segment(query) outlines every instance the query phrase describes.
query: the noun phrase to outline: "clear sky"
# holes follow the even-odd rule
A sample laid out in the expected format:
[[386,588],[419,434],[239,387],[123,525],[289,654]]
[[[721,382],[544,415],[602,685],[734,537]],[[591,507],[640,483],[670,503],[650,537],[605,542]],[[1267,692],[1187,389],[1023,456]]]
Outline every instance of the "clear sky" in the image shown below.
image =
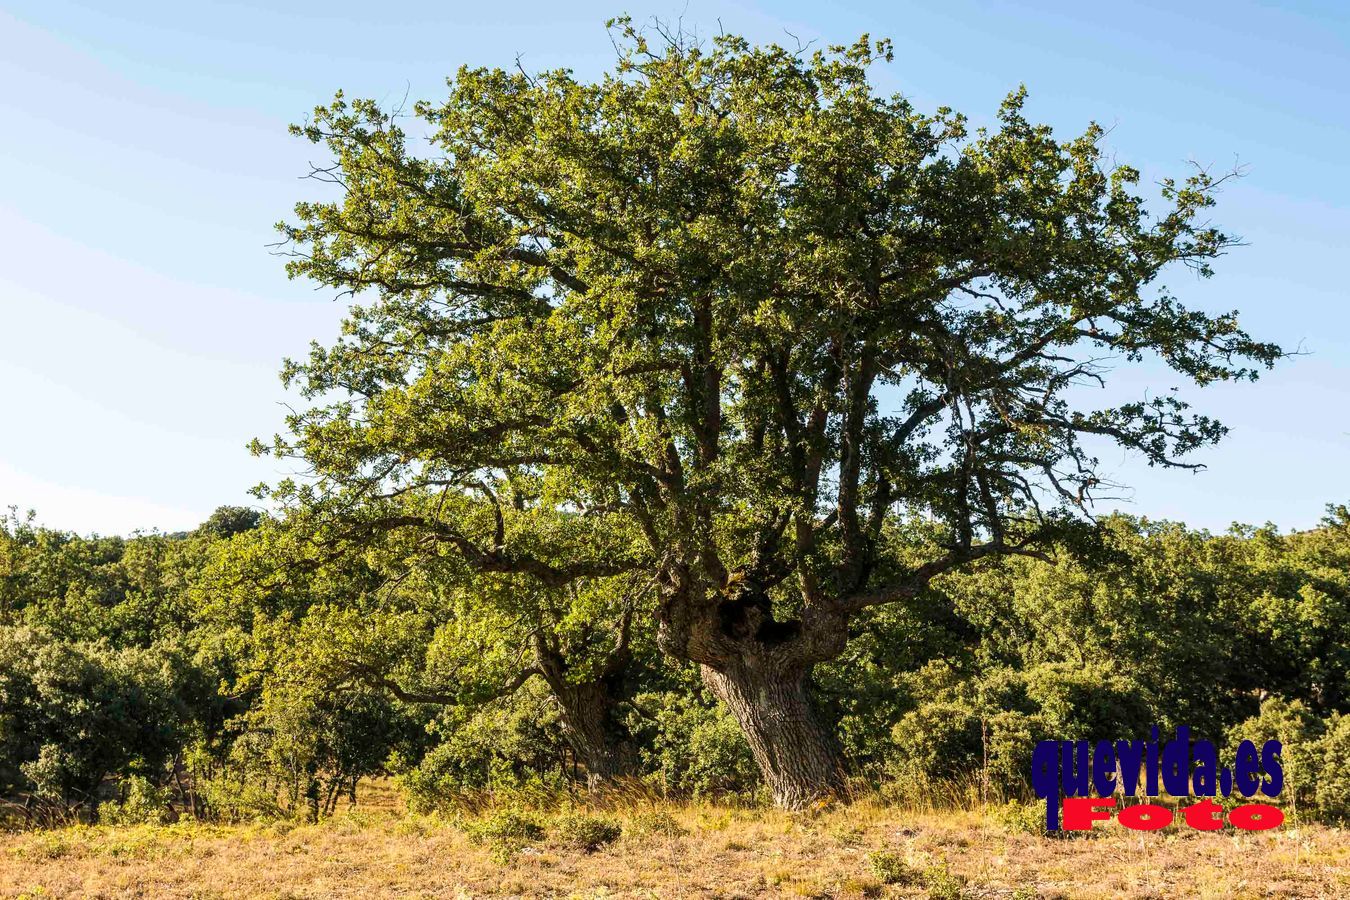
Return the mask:
[[[1253,334],[1305,351],[1256,384],[1191,390],[1194,403],[1232,426],[1228,440],[1196,458],[1209,467],[1199,474],[1149,469],[1117,451],[1104,457],[1107,471],[1133,488],[1120,509],[1220,530],[1237,521],[1301,528],[1316,524],[1326,503],[1350,500],[1350,316],[1345,273],[1350,239],[1350,4],[1215,2],[1112,3],[830,2],[621,4],[581,2],[181,2],[0,0],[0,505],[36,509],[43,523],[86,533],[193,527],[220,503],[248,503],[247,487],[282,474],[275,461],[252,459],[243,445],[278,430],[287,398],[275,376],[282,359],[334,334],[341,307],[327,294],[285,279],[280,262],[266,252],[274,224],[314,187],[298,179],[315,150],[286,135],[286,127],[338,89],[387,101],[439,97],[446,76],[464,63],[600,71],[613,59],[603,22],[615,13],[676,18],[707,33],[722,27],[759,41],[845,43],[864,32],[894,38],[896,60],[877,74],[882,88],[904,92],[923,109],[948,104],[986,123],[1007,91],[1024,82],[1032,93],[1028,112],[1068,136],[1095,119],[1113,128],[1107,141],[1119,160],[1140,167],[1147,180],[1184,172],[1187,159],[1248,172],[1224,194],[1214,220],[1250,243],[1219,262],[1215,279],[1201,284],[1179,270],[1165,281],[1183,300],[1210,310],[1239,308]],[[1149,367],[1116,373],[1134,395],[1169,389],[1177,378]]]

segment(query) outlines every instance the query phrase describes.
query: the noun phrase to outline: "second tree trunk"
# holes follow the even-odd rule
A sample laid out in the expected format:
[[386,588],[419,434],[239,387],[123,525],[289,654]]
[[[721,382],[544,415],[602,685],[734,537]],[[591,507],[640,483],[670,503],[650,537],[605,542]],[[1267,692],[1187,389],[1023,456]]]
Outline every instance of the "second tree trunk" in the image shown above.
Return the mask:
[[588,788],[593,790],[627,773],[630,767],[631,746],[621,724],[616,721],[616,708],[607,683],[603,679],[579,684],[562,683],[552,686],[560,707],[563,730],[567,741],[585,767]]

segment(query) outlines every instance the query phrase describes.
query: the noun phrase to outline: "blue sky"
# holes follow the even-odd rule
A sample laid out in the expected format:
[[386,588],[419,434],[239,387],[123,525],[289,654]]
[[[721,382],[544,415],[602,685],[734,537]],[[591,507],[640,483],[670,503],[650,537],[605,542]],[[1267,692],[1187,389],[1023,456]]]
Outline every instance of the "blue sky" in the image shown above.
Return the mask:
[[[1209,468],[1198,474],[1152,470],[1118,451],[1103,454],[1104,470],[1131,488],[1119,509],[1220,530],[1236,520],[1298,529],[1316,524],[1326,502],[1350,502],[1350,318],[1345,272],[1350,231],[1350,101],[1350,5],[1335,3],[921,3],[889,2],[627,5],[589,3],[113,3],[0,1],[0,504],[36,509],[43,523],[87,533],[192,527],[220,503],[248,503],[247,487],[285,473],[275,461],[252,459],[243,444],[277,431],[288,399],[276,376],[281,359],[333,334],[342,309],[328,294],[288,281],[267,249],[274,224],[315,187],[298,179],[315,150],[286,135],[286,127],[337,90],[389,101],[439,97],[446,76],[463,63],[600,71],[613,59],[603,22],[615,13],[678,18],[706,33],[722,27],[759,41],[843,43],[864,32],[895,40],[895,62],[877,73],[880,87],[903,92],[924,109],[946,104],[988,122],[1004,94],[1024,81],[1031,92],[1029,112],[1067,136],[1095,119],[1112,128],[1108,146],[1151,179],[1184,172],[1187,159],[1248,172],[1222,196],[1215,220],[1250,243],[1219,262],[1215,279],[1202,283],[1179,270],[1165,281],[1182,300],[1210,310],[1240,309],[1252,333],[1304,351],[1258,383],[1190,390],[1191,400],[1233,428],[1226,442],[1196,457]],[[1178,379],[1153,366],[1117,370],[1117,389],[1137,395],[1168,390]]]

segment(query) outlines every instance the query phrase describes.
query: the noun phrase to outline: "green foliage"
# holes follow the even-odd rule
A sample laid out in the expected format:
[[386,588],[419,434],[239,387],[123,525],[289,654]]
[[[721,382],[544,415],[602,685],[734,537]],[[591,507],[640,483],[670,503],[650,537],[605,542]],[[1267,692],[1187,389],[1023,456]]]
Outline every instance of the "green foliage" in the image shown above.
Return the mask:
[[924,870],[922,878],[924,884],[927,888],[927,897],[931,900],[962,900],[968,896],[966,889],[967,881],[964,876],[951,873],[946,863],[938,863]]
[[883,761],[886,775],[907,782],[949,781],[976,771],[997,792],[1016,791],[1025,784],[1035,743],[1040,740],[1110,737],[1144,733],[1153,720],[1150,699],[1137,684],[1117,671],[1076,667],[1063,663],[1045,663],[1020,671],[1008,667],[958,668],[945,660],[936,660],[903,677],[905,694],[911,705],[907,712],[898,713],[888,735],[873,736],[868,752]]
[[518,850],[530,844],[542,840],[546,834],[545,829],[533,815],[523,810],[508,806],[493,810],[488,816],[468,824],[465,829],[471,840],[487,846],[494,858],[505,865]]
[[1325,731],[1316,749],[1317,755],[1316,763],[1318,771],[1315,793],[1316,808],[1323,820],[1344,824],[1350,821],[1350,715],[1336,713],[1327,721]]
[[1230,728],[1227,737],[1227,753],[1233,759],[1238,746],[1244,740],[1252,741],[1259,753],[1265,742],[1274,739],[1282,742],[1281,767],[1284,777],[1284,787],[1277,802],[1298,808],[1311,806],[1321,777],[1320,742],[1323,726],[1301,701],[1272,696],[1261,703],[1259,713]]
[[1046,834],[1044,801],[1026,801],[1010,800],[993,810],[993,819],[1012,833],[1021,834],[1042,835]]
[[1275,802],[1284,804],[1287,810],[1336,824],[1350,820],[1350,716],[1337,712],[1325,719],[1316,719],[1300,702],[1271,698],[1262,704],[1260,714],[1232,729],[1229,736],[1230,751],[1241,740],[1252,740],[1259,749],[1265,741],[1273,738],[1282,741],[1280,760],[1285,782],[1281,796]]
[[[324,478],[348,485],[365,479],[377,459],[383,478],[470,484],[460,473],[531,465],[554,496],[597,502],[619,485],[643,490],[667,445],[701,486],[697,497],[674,491],[672,503],[726,516],[801,502],[800,459],[783,416],[809,410],[818,391],[830,409],[871,402],[871,388],[895,387],[905,399],[894,417],[862,409],[868,471],[934,509],[956,529],[993,524],[960,509],[979,500],[950,455],[905,443],[909,414],[923,424],[944,410],[942,372],[956,366],[973,375],[963,383],[994,517],[1036,502],[1010,475],[1020,471],[1066,503],[1097,485],[1079,436],[1107,436],[1162,464],[1221,437],[1222,427],[1169,396],[1081,413],[1069,405],[1067,388],[1098,373],[1070,350],[1106,349],[1134,360],[1150,352],[1196,383],[1250,377],[1280,356],[1278,348],[1249,339],[1232,315],[1208,316],[1145,290],[1167,264],[1186,263],[1202,274],[1232,240],[1203,221],[1218,184],[1206,172],[1162,183],[1162,208],[1151,214],[1135,191],[1140,174],[1103,156],[1100,125],[1063,142],[1024,117],[1025,91],[1008,96],[992,130],[969,131],[964,116],[944,108],[930,114],[873,89],[868,71],[891,51],[868,40],[801,55],[723,35],[701,50],[674,40],[659,48],[621,22],[616,76],[585,83],[565,69],[536,74],[462,68],[442,101],[414,105],[434,152],[418,157],[400,121],[371,101],[338,96],[293,132],[331,153],[338,200],[300,203],[281,233],[294,250],[288,273],[372,299],[353,309],[342,339],[287,367],[286,374],[313,398],[341,389],[354,395],[295,415],[279,451],[306,454]],[[818,428],[828,469],[844,456],[844,434],[823,417]],[[596,532],[640,524],[623,513],[579,524]],[[610,555],[612,566],[638,565],[666,544]],[[682,375],[680,360],[698,360],[719,395],[702,397],[708,383]],[[774,388],[785,359],[792,362],[787,412]],[[748,535],[728,521],[723,548],[730,556]],[[703,411],[720,401],[719,432],[709,435]],[[960,436],[933,431],[934,448],[961,446]],[[862,391],[845,391],[841,371],[862,377]],[[663,507],[648,528],[673,529]]]
[[[1024,783],[1034,742],[1044,739],[1094,739],[1145,735],[1153,722],[1165,729],[1188,723],[1200,735],[1235,748],[1238,732],[1260,744],[1274,736],[1286,741],[1286,800],[1312,811],[1312,786],[1321,782],[1307,758],[1323,730],[1319,720],[1340,708],[1344,684],[1337,661],[1350,597],[1342,570],[1350,534],[1333,516],[1322,529],[1284,536],[1270,529],[1238,529],[1223,536],[1116,516],[1105,519],[1097,548],[1077,554],[1065,548],[1052,563],[1015,559],[940,580],[930,626],[946,636],[921,638],[932,658],[897,664],[876,656],[864,671],[879,684],[851,707],[876,717],[873,723],[850,711],[844,721],[867,726],[852,739],[865,766],[881,761],[887,771],[941,778],[979,769],[990,784],[1014,791]],[[914,629],[904,616],[872,618],[859,646],[901,644]],[[1301,644],[1272,642],[1271,618],[1302,617]],[[1316,597],[1317,617],[1304,614],[1310,597]],[[1272,695],[1258,710],[1255,698],[1262,691]],[[1323,673],[1315,684],[1307,673]]]
[[242,768],[237,770],[226,770],[215,776],[199,778],[196,786],[204,805],[214,819],[227,822],[263,822],[283,819],[293,811],[286,808],[282,794],[274,781],[258,777],[257,772]]
[[260,526],[263,522],[263,515],[258,511],[247,507],[229,506],[220,506],[199,526],[198,531],[219,539],[227,539],[235,535],[249,531]]
[[153,784],[145,777],[133,776],[122,781],[118,788],[118,799],[103,802],[98,809],[100,823],[110,825],[163,824],[170,820],[172,812],[170,792]]
[[574,811],[558,817],[553,824],[554,833],[560,842],[565,846],[586,852],[593,852],[618,840],[622,833],[622,827],[618,822],[610,818]]
[[560,768],[565,746],[559,731],[556,709],[552,708],[546,691],[534,687],[506,701],[499,701],[479,709],[453,709],[444,711],[432,726],[442,741],[398,779],[410,808],[423,812],[446,811],[456,806],[461,795],[483,789],[507,793],[528,787],[557,791],[565,786]]
[[[399,542],[369,548],[363,557],[319,565],[300,535],[270,521],[226,539],[139,537],[108,543],[45,531],[10,520],[3,548],[12,621],[45,621],[76,608],[54,597],[87,596],[92,584],[120,584],[75,627],[0,626],[0,790],[44,820],[73,813],[124,822],[173,812],[242,820],[329,815],[361,777],[395,770],[411,809],[448,812],[481,802],[477,793],[554,799],[584,769],[568,742],[555,689],[537,676],[512,693],[493,697],[492,682],[510,677],[521,648],[501,605],[475,606],[466,582],[433,576],[433,560],[409,572]],[[1119,517],[1107,518],[1098,550],[1053,561],[1016,560],[945,578],[912,602],[878,609],[863,622],[846,658],[818,673],[825,710],[841,724],[849,764],[909,802],[958,789],[994,800],[1022,794],[1036,740],[1141,735],[1153,720],[1168,728],[1181,708],[1230,755],[1239,740],[1282,740],[1287,813],[1338,822],[1347,816],[1343,669],[1338,659],[1346,606],[1350,533],[1335,515],[1316,531],[1283,536],[1269,529],[1243,529],[1217,536]],[[657,671],[646,657],[629,668],[614,702],[636,754],[635,771],[676,797],[753,793],[761,782],[746,742],[729,713],[708,699],[687,669]],[[121,626],[150,596],[172,614],[149,632]],[[451,703],[404,700],[356,672],[361,666],[393,681],[409,696],[437,694]],[[613,649],[603,636],[594,655],[580,642],[565,651],[581,670]],[[562,635],[592,615],[580,594]],[[1185,658],[1203,677],[1179,678],[1166,661]],[[996,814],[1010,830],[1022,827],[1017,805]],[[1281,687],[1257,706],[1252,695],[1263,683]],[[391,591],[385,573],[404,572]]]
[[868,855],[867,861],[870,872],[883,884],[890,885],[907,885],[915,883],[920,879],[919,873],[905,862],[904,858],[899,854],[889,851],[874,851]]
[[542,840],[546,833],[545,829],[532,814],[513,807],[505,807],[495,810],[488,816],[470,825],[467,830],[471,837],[479,841],[502,840],[516,840],[527,842]]
[[199,566],[210,536],[189,537],[147,534],[131,537],[83,537],[33,525],[32,520],[0,515],[0,624],[34,626],[64,640],[88,642],[106,640],[118,647],[147,647],[158,640],[180,637],[192,620],[184,589]]
[[419,730],[415,711],[393,704],[387,696],[372,691],[318,692],[308,686],[277,682],[266,686],[258,703],[234,725],[242,730],[231,746],[227,761],[246,780],[273,786],[280,797],[280,808],[287,814],[315,820],[332,814],[339,801],[353,796],[359,779],[382,771],[392,747],[416,743]]
[[167,648],[114,650],[105,644],[67,643],[34,628],[0,626],[0,790],[6,794],[31,793],[48,804],[92,807],[104,778],[137,774],[160,779],[174,754],[193,735],[196,723],[190,703],[202,677],[189,660]]
[[710,704],[698,696],[667,692],[641,695],[634,700],[635,707],[641,711],[643,723],[634,727],[642,740],[643,767],[658,778],[663,787],[675,793],[698,797],[751,791],[759,784],[759,773],[743,734],[730,714],[720,706]]
[[900,762],[900,777],[928,776],[940,778],[971,770],[981,763],[981,738],[980,723],[970,710],[955,704],[932,703],[924,705],[905,715],[895,727],[893,737]]

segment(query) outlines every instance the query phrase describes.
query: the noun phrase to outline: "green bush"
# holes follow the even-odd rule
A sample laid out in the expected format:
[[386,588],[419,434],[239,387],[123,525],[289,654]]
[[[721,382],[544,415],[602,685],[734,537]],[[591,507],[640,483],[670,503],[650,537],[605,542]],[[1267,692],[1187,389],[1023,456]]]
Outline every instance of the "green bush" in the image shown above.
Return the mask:
[[709,705],[695,696],[666,692],[640,695],[634,705],[643,711],[641,719],[633,723],[634,731],[643,739],[642,760],[647,772],[658,777],[665,788],[676,793],[695,797],[714,796],[751,791],[759,785],[760,777],[748,744],[733,717],[719,705]]
[[925,704],[903,716],[892,732],[895,751],[894,773],[903,779],[924,778],[949,778],[980,768],[983,753],[980,721],[970,708],[956,703],[935,702]]
[[1315,797],[1318,814],[1323,820],[1340,824],[1350,822],[1350,715],[1333,714],[1326,724],[1325,732],[1316,747],[1316,762],[1318,767]]
[[945,862],[930,867],[924,871],[923,878],[929,900],[962,900],[967,896],[966,889],[966,879],[962,876],[951,873]]
[[506,807],[493,811],[485,817],[467,826],[466,830],[471,839],[482,842],[517,840],[526,843],[543,839],[546,833],[543,827],[532,814],[512,807]]
[[1036,742],[1049,736],[1040,715],[1030,715],[1017,710],[993,713],[986,721],[988,772],[991,784],[1010,791],[1025,783],[1031,768],[1031,760]]
[[0,796],[31,792],[52,806],[74,805],[96,795],[106,779],[133,776],[153,777],[164,772],[173,753],[184,744],[193,724],[192,700],[199,672],[185,655],[168,648],[114,650],[105,643],[73,643],[61,641],[41,629],[0,626]]
[[484,789],[509,792],[525,788],[556,790],[566,787],[558,765],[565,745],[559,729],[556,707],[542,683],[532,683],[513,696],[478,708],[445,709],[432,725],[443,741],[398,777],[398,782],[411,811],[424,813],[449,811],[463,794]]
[[459,775],[459,759],[453,747],[443,744],[431,751],[416,765],[410,767],[395,777],[409,811],[416,814],[445,813],[452,806],[454,797],[465,787]]
[[908,865],[900,855],[890,851],[883,851],[872,852],[868,857],[868,867],[873,876],[882,883],[888,885],[905,885],[915,883],[918,879],[918,873]]
[[1037,709],[1043,733],[1061,740],[1092,740],[1120,735],[1145,734],[1156,719],[1145,688],[1130,678],[1110,669],[1066,663],[1053,663],[1031,667],[1024,674],[1027,698]]
[[1226,758],[1233,759],[1240,743],[1245,740],[1253,741],[1259,753],[1266,741],[1274,739],[1281,742],[1281,767],[1284,778],[1284,787],[1275,802],[1286,807],[1306,809],[1316,804],[1316,791],[1320,784],[1322,764],[1321,737],[1324,727],[1302,702],[1275,696],[1262,701],[1259,713],[1230,729],[1227,736]]
[[155,786],[143,777],[134,776],[123,780],[119,788],[120,799],[102,803],[98,810],[100,823],[110,825],[165,824],[171,817],[171,809],[168,791]]
[[1045,801],[1036,801],[1026,802],[1011,800],[992,810],[993,819],[1010,832],[1037,835],[1046,834],[1045,821]]
[[605,817],[576,812],[572,812],[559,817],[554,824],[554,832],[559,841],[565,846],[587,852],[593,852],[608,844],[615,842],[621,836],[622,830],[618,822]]
[[501,863],[507,862],[518,850],[529,844],[543,839],[547,833],[531,813],[512,807],[504,807],[495,810],[485,817],[466,825],[465,831],[473,842],[486,846],[495,860]]

